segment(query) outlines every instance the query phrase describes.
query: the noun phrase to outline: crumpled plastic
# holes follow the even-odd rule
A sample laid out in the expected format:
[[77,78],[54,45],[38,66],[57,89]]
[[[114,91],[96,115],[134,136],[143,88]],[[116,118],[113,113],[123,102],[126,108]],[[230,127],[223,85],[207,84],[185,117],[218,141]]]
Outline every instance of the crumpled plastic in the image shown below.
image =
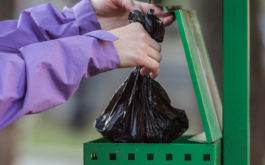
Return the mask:
[[164,37],[165,32],[165,28],[162,21],[157,17],[154,14],[154,10],[152,9],[145,14],[137,10],[131,11],[128,17],[130,23],[137,22],[141,23],[146,31],[147,31],[152,38],[158,42],[162,42]]
[[[170,105],[170,100],[166,92],[158,82],[150,78],[149,73],[145,76],[140,76],[140,71],[141,67],[136,67],[136,68],[125,81],[114,95],[104,112],[96,119],[95,128],[106,138],[113,142],[128,143],[169,143],[171,142],[183,134],[188,128],[189,123],[185,111],[175,108]],[[129,14],[129,22],[140,22],[153,39],[159,42],[162,42],[165,31],[162,21],[152,14],[155,12],[151,10],[146,14],[144,14],[139,11],[134,11]]]

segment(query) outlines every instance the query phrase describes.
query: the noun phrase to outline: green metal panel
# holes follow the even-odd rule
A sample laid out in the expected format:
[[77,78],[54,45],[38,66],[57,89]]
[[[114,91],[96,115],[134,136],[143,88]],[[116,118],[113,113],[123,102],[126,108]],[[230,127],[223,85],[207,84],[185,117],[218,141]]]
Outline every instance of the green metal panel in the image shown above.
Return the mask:
[[209,60],[207,52],[198,21],[195,13],[191,11],[185,10],[178,10],[175,12],[180,32],[186,56],[193,85],[195,92],[205,132],[207,142],[213,142],[221,138],[222,135],[219,123],[221,124],[222,119],[218,120],[216,113],[217,110],[220,114],[222,111],[222,106],[216,83],[213,74]]
[[224,124],[223,132],[224,138],[223,154],[224,160],[224,165],[249,165],[249,0],[223,0],[223,68],[223,98],[224,108],[223,112]]
[[84,165],[178,165],[220,165],[221,159],[221,142],[217,141],[216,143],[208,144],[197,143],[188,141],[186,140],[191,137],[183,137],[172,143],[168,144],[161,144],[139,143],[111,143],[105,139],[101,139],[91,142],[84,144]]

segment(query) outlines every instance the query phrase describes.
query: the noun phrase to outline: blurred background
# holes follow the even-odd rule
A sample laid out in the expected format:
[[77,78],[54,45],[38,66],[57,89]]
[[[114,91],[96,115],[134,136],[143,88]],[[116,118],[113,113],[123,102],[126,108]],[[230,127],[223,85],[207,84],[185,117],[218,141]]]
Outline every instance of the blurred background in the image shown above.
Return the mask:
[[[74,165],[83,165],[83,143],[101,137],[92,125],[95,120],[105,108],[116,90],[128,75],[132,69],[120,69],[111,71],[83,80],[80,85],[80,88],[68,102],[60,106],[40,114],[26,116],[4,129],[0,131],[0,165]],[[264,59],[265,36],[265,0],[250,0],[251,18],[251,104],[250,112],[251,114],[251,165],[260,165],[265,164],[264,156],[265,152],[265,131],[264,127],[265,121],[265,103],[264,98],[265,94],[264,75],[265,57]],[[166,33],[165,40],[162,45],[163,49],[163,60],[161,64],[161,73],[157,79],[166,90],[171,98],[174,107],[186,110],[190,121],[190,127],[187,134],[195,134],[203,131],[200,117],[183,49],[176,22],[166,29]],[[182,8],[194,9],[197,11],[204,35],[221,96],[222,96],[222,0],[188,0],[181,2]],[[21,10],[40,4],[51,2],[61,10],[65,6],[73,6],[79,0],[1,0],[0,7],[0,20],[11,19],[17,19]]]

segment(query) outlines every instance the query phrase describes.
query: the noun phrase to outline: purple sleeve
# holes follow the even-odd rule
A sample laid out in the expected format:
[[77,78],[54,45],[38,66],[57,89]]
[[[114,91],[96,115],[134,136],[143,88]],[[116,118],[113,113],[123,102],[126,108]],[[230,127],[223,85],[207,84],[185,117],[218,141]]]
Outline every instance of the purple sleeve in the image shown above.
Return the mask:
[[17,119],[26,114],[37,113],[48,109],[65,102],[77,89],[80,81],[83,77],[92,76],[102,72],[116,68],[119,66],[119,59],[115,49],[111,41],[115,41],[116,37],[105,31],[94,31],[81,36],[75,36],[32,44],[21,48],[19,53],[1,52],[0,57],[0,129],[6,126]]
[[[18,21],[10,21],[0,22],[0,130],[14,121],[27,114],[36,113],[46,110],[63,103],[75,92],[82,78],[92,76],[105,71],[117,68],[119,65],[119,59],[112,42],[118,38],[105,31],[99,30],[100,28],[90,4],[88,0],[83,0],[71,9],[66,8],[62,14],[49,4],[42,7],[40,6],[24,11]],[[42,17],[44,13],[49,16],[49,19]]]
[[51,40],[69,36],[80,35],[93,31],[101,29],[100,25],[97,19],[94,11],[91,5],[89,0],[83,0],[78,3],[72,8],[64,8],[63,12],[61,12],[57,9],[50,3],[38,6],[24,10],[20,15],[19,20],[12,20],[4,21],[0,22],[0,47],[8,48],[13,49],[18,49],[23,46],[38,42],[43,41]]

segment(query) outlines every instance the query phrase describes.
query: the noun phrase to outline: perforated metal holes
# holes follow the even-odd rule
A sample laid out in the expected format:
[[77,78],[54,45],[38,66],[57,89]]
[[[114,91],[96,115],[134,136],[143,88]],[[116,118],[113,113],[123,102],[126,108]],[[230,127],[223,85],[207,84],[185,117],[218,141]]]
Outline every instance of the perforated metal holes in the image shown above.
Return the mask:
[[[175,159],[173,153],[164,153],[164,161],[174,161],[178,162],[178,159],[182,156],[180,155],[176,155]],[[202,158],[203,161],[207,162],[211,161],[211,155],[207,153],[203,153],[201,158]],[[154,161],[155,159],[155,154],[153,153],[146,153],[146,160],[149,161]],[[127,156],[127,160],[130,161],[136,160],[136,153],[128,153]],[[108,156],[109,160],[112,161],[116,161],[117,159],[117,153],[109,153]],[[185,153],[184,155],[183,153],[184,159],[184,161],[192,161],[192,154],[190,153]],[[96,153],[90,153],[90,159],[91,161],[95,161],[99,159],[98,154]],[[159,155],[157,156],[161,158]]]

